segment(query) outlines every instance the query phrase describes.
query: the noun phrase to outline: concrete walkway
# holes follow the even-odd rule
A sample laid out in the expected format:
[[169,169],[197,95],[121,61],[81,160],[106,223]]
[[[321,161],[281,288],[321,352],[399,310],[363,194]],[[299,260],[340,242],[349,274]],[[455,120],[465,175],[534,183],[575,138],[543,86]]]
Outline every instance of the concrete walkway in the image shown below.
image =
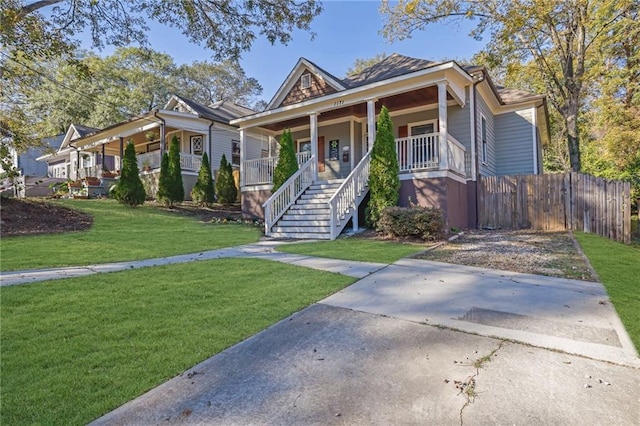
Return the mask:
[[[584,298],[606,299],[596,285],[586,284],[586,292],[576,282],[562,282],[559,290],[554,292],[550,282],[537,283],[534,276],[491,276],[492,271],[464,270],[458,277],[469,281],[468,273],[484,275],[487,282],[467,296],[456,278],[441,279],[440,264],[413,264],[422,261],[403,260],[296,314],[209,359],[93,422],[94,425],[165,424],[283,425],[424,424],[452,425],[537,424],[563,425],[640,424],[640,372],[637,368],[597,360],[598,356],[610,357],[607,351],[594,350],[589,358],[510,341],[424,324],[425,317],[456,320],[455,326],[475,325],[482,320],[493,321],[491,331],[526,340],[535,333],[544,346],[545,336],[573,341],[578,345],[585,339],[603,340],[587,332],[570,332],[566,326],[573,321],[600,325],[607,339],[621,331],[608,327],[604,318],[610,318],[611,306],[596,304],[607,312],[594,312]],[[499,308],[528,314],[522,317],[483,316],[481,309],[489,310],[508,296],[489,283],[497,277],[506,285],[513,285],[514,300]],[[545,296],[535,295],[532,305],[515,299],[532,296],[537,291],[574,303],[575,312],[563,321],[553,306],[543,307]],[[593,345],[617,347],[623,359],[624,349],[612,341]],[[451,292],[442,292],[444,286],[453,286]],[[630,364],[637,365],[637,359],[629,358]]]
[[403,259],[391,265],[322,259],[276,252],[277,242],[260,243],[196,254],[144,261],[42,271],[25,271],[2,275],[2,286],[155,265],[229,257],[255,257],[336,272],[360,278],[358,282],[228,349],[96,420],[95,424],[383,424],[603,424],[640,425],[640,360],[601,284],[409,259]]
[[357,278],[361,278],[386,266],[385,264],[347,261],[283,253],[275,251],[278,246],[285,243],[274,241],[262,241],[257,243],[190,254],[172,256],[160,258],[99,264],[83,266],[2,272],[0,276],[0,286],[7,286],[33,283],[43,281],[84,276],[100,273],[104,273],[179,263],[235,257],[254,258],[260,258],[348,275]]

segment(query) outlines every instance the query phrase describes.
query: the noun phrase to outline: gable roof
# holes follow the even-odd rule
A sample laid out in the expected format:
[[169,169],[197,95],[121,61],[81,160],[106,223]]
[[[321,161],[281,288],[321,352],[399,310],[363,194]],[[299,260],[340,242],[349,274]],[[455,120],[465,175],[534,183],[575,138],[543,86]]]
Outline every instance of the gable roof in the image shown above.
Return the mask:
[[440,63],[422,59],[410,57],[394,53],[381,61],[357,73],[342,80],[342,82],[346,87],[351,88],[362,86],[368,84],[385,80],[431,67]]
[[249,108],[241,106],[231,102],[225,101],[219,101],[208,106],[203,105],[181,96],[173,95],[164,108],[166,110],[174,110],[179,105],[200,117],[227,124],[233,119],[248,115],[255,113],[255,111]]
[[66,132],[58,150],[59,152],[69,147],[72,142],[76,140],[86,136],[92,133],[98,132],[100,129],[92,127],[76,124],[71,124]]
[[342,91],[346,89],[341,80],[337,78],[330,73],[318,66],[314,63],[305,58],[301,57],[288,75],[266,107],[266,110],[277,108],[286,96],[292,89],[306,69],[318,78],[324,81],[332,88],[336,91]]

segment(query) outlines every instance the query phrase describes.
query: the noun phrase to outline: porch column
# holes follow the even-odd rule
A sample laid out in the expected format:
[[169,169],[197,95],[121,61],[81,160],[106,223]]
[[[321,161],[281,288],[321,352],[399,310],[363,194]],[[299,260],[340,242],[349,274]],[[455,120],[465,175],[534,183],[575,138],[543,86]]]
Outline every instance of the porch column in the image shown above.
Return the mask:
[[350,153],[349,151],[350,159],[350,166],[352,171],[355,165],[355,160],[354,156],[355,152],[355,139],[354,141],[355,133],[355,124],[353,120],[352,118],[350,121]]
[[447,126],[447,87],[446,82],[438,82],[438,104],[439,138],[439,154],[440,158],[439,165],[440,170],[448,170],[448,154],[447,137],[448,133]]
[[106,165],[105,155],[106,151],[106,146],[103,142],[101,149],[102,147],[101,158],[101,169],[104,170]]
[[76,149],[76,165],[75,176],[75,180],[78,180],[80,177],[80,168],[82,167],[81,163],[81,159],[80,150],[78,149]]
[[310,118],[310,133],[311,155],[315,157],[315,161],[316,165],[314,175],[314,180],[318,180],[318,135],[317,116],[318,114],[314,112],[309,114]]
[[119,165],[119,169],[121,172],[123,165],[124,145],[124,139],[123,137],[119,137]]
[[375,139],[376,134],[375,121],[375,99],[367,99],[367,131],[368,135],[367,142],[368,152],[372,149]]
[[165,151],[165,139],[166,135],[165,124],[164,122],[160,122],[160,128],[159,126],[160,132],[160,152],[161,158],[164,153]]
[[245,184],[245,171],[246,149],[246,132],[244,128],[239,129],[240,145],[240,187],[242,188]]

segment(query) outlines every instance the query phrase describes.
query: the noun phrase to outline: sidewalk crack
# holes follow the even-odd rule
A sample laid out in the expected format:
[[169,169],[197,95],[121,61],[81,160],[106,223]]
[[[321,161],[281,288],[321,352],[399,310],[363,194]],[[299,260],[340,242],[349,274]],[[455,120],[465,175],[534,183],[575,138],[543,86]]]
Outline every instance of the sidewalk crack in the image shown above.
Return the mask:
[[459,413],[460,421],[460,426],[464,425],[463,415],[466,408],[475,401],[477,394],[476,390],[477,382],[476,378],[479,376],[480,370],[487,363],[491,361],[493,356],[501,349],[506,340],[501,340],[497,347],[490,352],[488,354],[476,359],[473,364],[476,370],[475,374],[468,377],[463,381],[454,381],[456,387],[459,391],[458,395],[462,394],[465,396],[466,400]]

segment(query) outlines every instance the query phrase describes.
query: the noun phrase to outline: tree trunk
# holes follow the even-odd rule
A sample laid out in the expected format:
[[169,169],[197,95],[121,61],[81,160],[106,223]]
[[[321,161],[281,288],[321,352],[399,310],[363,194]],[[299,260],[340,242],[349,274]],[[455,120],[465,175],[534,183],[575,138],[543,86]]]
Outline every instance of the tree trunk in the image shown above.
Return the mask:
[[568,150],[571,169],[574,172],[579,172],[581,169],[581,160],[578,122],[579,106],[579,89],[573,88],[569,90],[566,106],[562,113],[565,119],[567,135]]
[[567,132],[567,139],[569,155],[570,164],[572,172],[579,172],[581,168],[580,146],[577,120],[576,113],[570,113],[565,117],[565,121]]

